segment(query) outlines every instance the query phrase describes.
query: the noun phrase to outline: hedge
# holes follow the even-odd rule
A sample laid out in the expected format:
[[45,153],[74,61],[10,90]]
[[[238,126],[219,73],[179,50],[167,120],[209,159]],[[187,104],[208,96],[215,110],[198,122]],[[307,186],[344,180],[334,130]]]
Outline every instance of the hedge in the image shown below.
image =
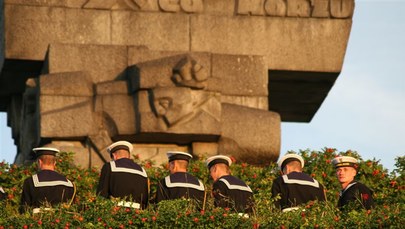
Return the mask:
[[[320,151],[302,150],[297,153],[304,157],[306,165],[304,171],[324,185],[327,195],[327,201],[319,203],[315,201],[302,206],[300,210],[284,213],[274,207],[273,203],[276,197],[271,196],[271,188],[272,182],[279,174],[276,164],[272,163],[264,167],[259,167],[236,161],[231,167],[232,174],[244,180],[253,190],[256,204],[253,215],[248,218],[238,216],[229,209],[215,208],[209,194],[205,210],[198,210],[192,202],[183,199],[150,204],[146,210],[138,210],[116,206],[114,201],[98,197],[95,190],[97,185],[100,171],[96,168],[84,169],[73,164],[72,152],[62,152],[58,158],[57,171],[65,175],[76,184],[78,192],[74,202],[71,206],[60,205],[55,207],[51,210],[36,214],[29,212],[20,215],[18,209],[23,181],[37,171],[36,165],[22,166],[0,162],[0,181],[3,188],[8,194],[7,199],[1,202],[0,221],[0,229],[5,228],[402,228],[405,223],[405,180],[405,156],[396,158],[396,168],[390,172],[381,165],[379,160],[373,159],[363,160],[357,152],[353,151],[339,152],[335,149],[325,148]],[[331,160],[338,155],[350,155],[360,159],[358,180],[373,189],[376,207],[371,210],[358,209],[353,206],[341,211],[336,208],[337,201],[340,189]],[[157,181],[168,175],[167,164],[156,165],[151,161],[143,161],[137,156],[133,159],[143,165],[147,172],[151,183],[151,199],[155,193]],[[189,172],[198,177],[204,182],[209,193],[212,182],[203,159],[191,162]]]

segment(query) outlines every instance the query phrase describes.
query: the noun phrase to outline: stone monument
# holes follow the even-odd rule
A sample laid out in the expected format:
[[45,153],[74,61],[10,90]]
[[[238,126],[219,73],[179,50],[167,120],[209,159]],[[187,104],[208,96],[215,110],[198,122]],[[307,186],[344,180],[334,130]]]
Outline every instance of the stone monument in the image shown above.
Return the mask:
[[354,11],[354,0],[57,0],[0,0],[0,36],[0,111],[6,112],[18,152],[15,161],[22,164],[33,159],[31,148],[45,145],[57,147],[64,151],[75,152],[75,162],[85,167],[99,166],[110,159],[105,147],[117,140],[127,140],[134,144],[135,152],[142,160],[151,159],[158,164],[166,162],[166,150],[185,150],[197,157],[219,154],[231,155],[238,160],[259,165],[265,165],[277,159],[280,153],[281,122],[310,122],[335,82],[342,68]]

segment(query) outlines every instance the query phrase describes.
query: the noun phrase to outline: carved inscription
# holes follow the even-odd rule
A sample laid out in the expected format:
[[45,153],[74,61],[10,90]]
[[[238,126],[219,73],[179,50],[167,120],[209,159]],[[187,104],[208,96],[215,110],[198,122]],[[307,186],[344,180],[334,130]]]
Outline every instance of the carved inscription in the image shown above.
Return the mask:
[[141,11],[152,11],[175,12],[197,13],[203,11],[203,0],[107,0],[109,1],[101,0],[88,0],[83,6],[83,8],[109,9],[120,9],[125,8],[130,10]]
[[349,18],[353,15],[354,7],[354,0],[237,0],[237,14],[242,15],[270,16],[289,17],[309,17],[330,18],[328,17],[337,18]]
[[[240,15],[290,17],[304,17],[327,18],[336,18],[343,19],[352,17],[354,10],[354,0],[234,0],[236,14]],[[107,1],[97,0],[88,0],[83,6],[83,8],[108,9],[121,9],[125,8],[130,10],[141,11],[158,11],[174,13],[182,12],[189,13],[204,13],[204,0],[111,0]]]

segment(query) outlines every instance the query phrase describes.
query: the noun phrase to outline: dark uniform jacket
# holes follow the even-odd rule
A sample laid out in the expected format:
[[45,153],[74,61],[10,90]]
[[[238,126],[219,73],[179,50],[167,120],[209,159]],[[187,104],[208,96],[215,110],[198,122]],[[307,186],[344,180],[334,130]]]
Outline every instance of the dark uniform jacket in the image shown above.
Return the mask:
[[242,213],[251,213],[253,205],[253,195],[252,191],[249,186],[245,184],[242,180],[230,175],[226,175],[219,178],[213,185],[213,189],[214,203],[216,207],[230,208],[232,210]]
[[107,198],[111,197],[120,198],[124,198],[128,201],[134,202],[140,205],[141,208],[145,208],[148,203],[148,180],[146,171],[139,165],[130,159],[128,158],[122,158],[117,160],[106,163],[102,168],[98,186],[97,193],[102,196]]
[[272,192],[273,198],[279,194],[282,198],[275,202],[276,206],[282,209],[293,207],[306,203],[313,200],[325,201],[325,196],[323,187],[319,182],[308,175],[304,173],[298,172],[292,172],[287,175],[283,175],[274,180],[272,187]]
[[190,174],[183,172],[177,172],[166,177],[158,182],[156,197],[156,203],[157,203],[163,200],[169,200],[181,198],[193,199],[198,201],[198,203],[202,204],[204,200],[205,193],[205,189],[203,183],[198,179]]
[[49,204],[52,206],[62,202],[68,202],[72,200],[75,193],[75,189],[73,183],[64,176],[55,171],[49,170],[43,170],[38,173],[24,180],[23,189],[21,197],[21,207],[20,211],[23,212],[26,206],[29,206],[37,208],[44,204]]
[[354,202],[361,203],[361,206],[366,209],[370,209],[374,206],[373,193],[367,186],[359,182],[353,181],[346,187],[347,188],[340,192],[340,197],[338,201],[338,207],[341,208],[351,202]]

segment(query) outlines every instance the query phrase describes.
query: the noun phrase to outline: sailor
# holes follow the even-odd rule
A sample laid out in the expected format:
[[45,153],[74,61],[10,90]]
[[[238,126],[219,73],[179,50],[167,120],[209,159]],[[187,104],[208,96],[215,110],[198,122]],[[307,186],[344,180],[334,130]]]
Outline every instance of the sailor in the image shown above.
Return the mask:
[[340,184],[342,188],[338,202],[338,207],[341,209],[350,203],[355,203],[360,204],[361,208],[370,209],[374,206],[373,193],[367,186],[357,181],[355,181],[355,177],[357,173],[358,163],[357,159],[349,156],[340,156],[333,159],[332,162],[336,170],[336,175]]
[[206,160],[206,164],[209,170],[211,176],[214,181],[213,185],[212,192],[214,199],[214,203],[215,207],[228,208],[238,213],[253,213],[253,208],[254,203],[253,194],[251,188],[243,181],[231,175],[229,166],[232,164],[232,160],[227,156],[221,155],[218,155],[210,157]]
[[280,208],[284,212],[297,209],[299,205],[304,204],[310,201],[316,201],[314,200],[323,201],[326,199],[323,186],[318,181],[306,174],[302,172],[304,165],[304,159],[299,155],[290,153],[285,155],[279,160],[278,165],[282,175],[273,181],[272,190],[272,196],[275,197],[280,194],[281,199],[276,200],[275,203],[276,207]]
[[157,187],[156,199],[156,203],[157,203],[163,200],[169,200],[181,198],[196,200],[197,206],[204,207],[205,199],[205,189],[203,183],[197,178],[187,172],[188,165],[192,155],[188,153],[184,152],[174,151],[168,151],[167,155],[169,162],[169,167],[170,175],[159,181]]
[[113,160],[103,165],[97,189],[98,194],[106,198],[117,198],[121,200],[118,205],[140,209],[145,209],[148,203],[149,189],[149,182],[147,174],[143,167],[133,161],[130,157],[133,151],[133,145],[126,141],[119,141],[108,146],[107,150]]
[[41,147],[43,148],[34,148],[33,150],[36,155],[37,161],[39,168],[39,172],[24,180],[20,204],[20,212],[24,212],[30,207],[34,207],[33,211],[34,213],[38,212],[40,207],[48,208],[60,203],[64,203],[71,204],[75,195],[75,185],[63,175],[55,171],[56,165],[56,155],[60,151],[55,148]]

